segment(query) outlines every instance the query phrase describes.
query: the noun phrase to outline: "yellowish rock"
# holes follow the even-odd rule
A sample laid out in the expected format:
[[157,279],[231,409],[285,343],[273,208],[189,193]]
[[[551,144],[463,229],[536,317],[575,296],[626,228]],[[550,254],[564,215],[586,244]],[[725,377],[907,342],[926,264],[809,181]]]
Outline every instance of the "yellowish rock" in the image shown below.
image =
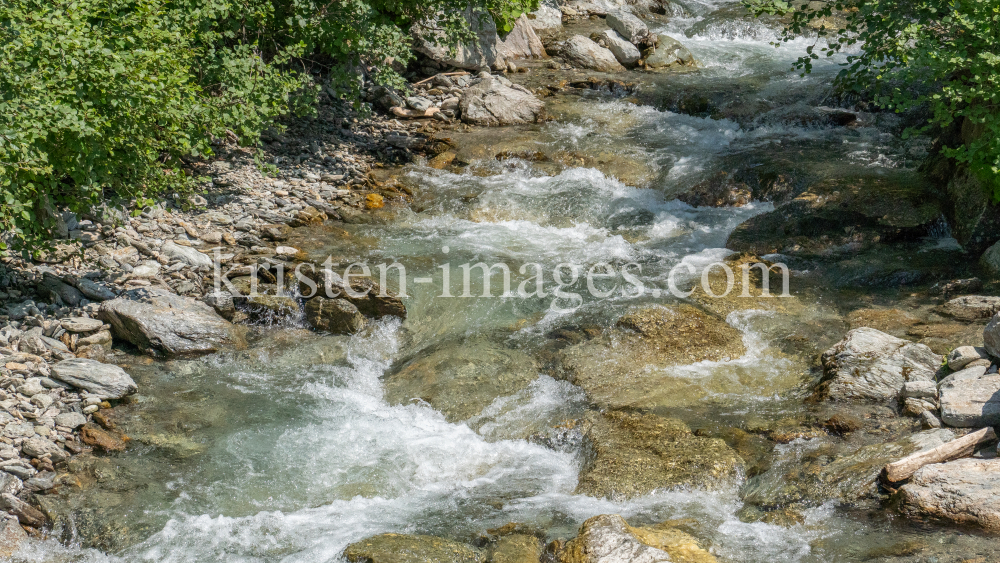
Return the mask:
[[377,194],[368,194],[365,199],[365,207],[368,209],[380,209],[385,206],[384,199],[381,195]]

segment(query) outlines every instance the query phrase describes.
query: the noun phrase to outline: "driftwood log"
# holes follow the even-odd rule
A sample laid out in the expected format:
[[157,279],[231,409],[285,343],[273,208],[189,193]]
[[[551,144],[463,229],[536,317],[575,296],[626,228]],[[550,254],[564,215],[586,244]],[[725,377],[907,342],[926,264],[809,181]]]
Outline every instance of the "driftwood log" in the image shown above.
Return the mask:
[[926,465],[945,462],[969,456],[973,454],[979,444],[996,439],[996,434],[990,426],[925,451],[917,452],[897,461],[886,465],[883,476],[889,483],[897,483],[910,478],[917,470]]

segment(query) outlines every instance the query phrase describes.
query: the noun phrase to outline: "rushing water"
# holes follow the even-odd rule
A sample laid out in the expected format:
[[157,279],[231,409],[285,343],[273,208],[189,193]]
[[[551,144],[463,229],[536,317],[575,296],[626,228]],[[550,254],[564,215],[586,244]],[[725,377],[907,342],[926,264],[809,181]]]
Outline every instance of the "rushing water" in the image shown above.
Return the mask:
[[[832,501],[806,509],[800,522],[784,526],[740,517],[743,504],[737,487],[714,492],[674,491],[618,502],[574,494],[582,455],[571,448],[559,452],[525,438],[587,410],[582,390],[539,369],[528,385],[508,396],[485,398],[487,407],[468,420],[452,421],[420,400],[395,405],[385,397],[384,377],[401,362],[429,350],[453,351],[504,348],[536,353],[551,330],[570,325],[607,326],[633,304],[666,301],[650,295],[585,298],[575,311],[552,310],[553,298],[441,298],[441,263],[504,262],[514,270],[538,262],[550,274],[559,263],[642,264],[641,280],[649,287],[666,288],[668,270],[681,261],[697,266],[723,258],[727,234],[747,217],[772,209],[769,203],[727,209],[693,208],[671,198],[703,178],[734,165],[787,165],[804,174],[823,178],[849,168],[874,172],[906,169],[921,152],[920,144],[902,144],[892,118],[861,113],[857,127],[837,127],[813,118],[829,102],[835,63],[823,63],[806,79],[786,71],[809,39],[774,49],[774,28],[730,14],[731,2],[690,2],[688,17],[674,19],[661,31],[682,39],[702,64],[699,73],[648,78],[642,106],[598,95],[579,102],[560,120],[534,132],[535,143],[583,153],[608,150],[640,160],[656,172],[648,187],[632,187],[593,168],[568,168],[552,175],[518,159],[480,164],[490,175],[411,168],[405,180],[421,188],[412,208],[386,224],[349,226],[347,238],[313,236],[313,257],[404,263],[410,278],[407,321],[383,321],[355,338],[322,336],[294,328],[268,331],[253,349],[194,360],[130,366],[143,392],[136,447],[91,469],[97,483],[75,500],[78,507],[64,544],[51,540],[30,544],[19,557],[29,561],[337,562],[346,544],[382,532],[426,533],[467,540],[488,528],[523,521],[546,530],[550,537],[572,537],[580,522],[596,514],[617,513],[638,523],[690,518],[699,538],[723,561],[792,562],[879,559],[880,547],[920,538],[929,549],[973,555],[983,548],[974,536],[894,522],[893,517],[840,511]],[[811,333],[820,341],[839,338],[844,325],[821,297],[801,295],[805,303],[792,316],[736,311],[727,320],[744,333],[745,357],[680,367],[675,374],[699,390],[690,399],[662,406],[698,429],[754,417],[776,419],[801,410],[801,396],[809,381],[809,355],[779,352],[773,341],[797,324],[823,327]],[[690,95],[713,99],[728,115],[688,114],[670,110]],[[776,450],[777,463],[795,463],[813,445],[801,440]],[[81,548],[73,530],[100,529],[100,543],[113,553]],[[460,270],[454,267],[451,291],[461,293]],[[413,283],[420,276],[434,277],[434,284]]]

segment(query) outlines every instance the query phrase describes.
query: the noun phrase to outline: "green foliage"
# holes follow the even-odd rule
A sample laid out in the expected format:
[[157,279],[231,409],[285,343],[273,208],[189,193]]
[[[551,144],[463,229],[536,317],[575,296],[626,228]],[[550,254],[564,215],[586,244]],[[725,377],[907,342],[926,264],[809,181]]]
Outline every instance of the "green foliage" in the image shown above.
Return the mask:
[[[1000,201],[1000,4],[995,0],[868,0],[813,2],[796,6],[783,0],[743,0],[756,15],[768,13],[791,17],[782,40],[787,41],[815,28],[824,42],[817,41],[796,63],[796,68],[809,73],[815,60],[848,51],[846,66],[837,77],[841,84],[856,91],[870,92],[879,106],[899,112],[916,108],[927,109],[929,116],[926,126],[906,131],[908,135],[960,124],[964,142],[959,146],[945,147],[945,154],[969,165],[988,185],[994,198]],[[832,16],[846,17],[846,26],[832,29],[823,25]]]
[[429,28],[436,41],[452,45],[475,38],[463,14],[468,10],[491,14],[504,30],[524,11],[537,7],[537,0],[3,0],[0,4],[0,232],[11,234],[22,244],[33,244],[51,233],[58,209],[85,213],[105,201],[137,207],[166,193],[189,190],[194,182],[183,173],[184,159],[211,156],[214,139],[224,138],[255,146],[261,132],[284,114],[312,112],[319,88],[311,80],[317,67],[330,73],[329,94],[359,103],[365,78],[390,87],[403,88],[406,83],[393,67],[406,66],[413,58],[411,36],[415,25]]

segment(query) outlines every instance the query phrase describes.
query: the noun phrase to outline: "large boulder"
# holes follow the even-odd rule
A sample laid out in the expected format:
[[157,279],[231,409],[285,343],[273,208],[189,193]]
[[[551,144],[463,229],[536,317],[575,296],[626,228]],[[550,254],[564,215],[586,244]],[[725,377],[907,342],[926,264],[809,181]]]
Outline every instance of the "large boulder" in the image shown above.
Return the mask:
[[51,378],[84,390],[94,395],[114,399],[118,399],[136,392],[137,386],[130,376],[120,367],[99,362],[91,359],[77,358],[60,361],[51,367]]
[[498,51],[505,60],[519,59],[537,59],[546,57],[545,47],[536,34],[526,14],[522,14],[516,21],[512,29],[498,44]]
[[900,339],[871,328],[864,327],[849,331],[845,338],[823,353],[821,358],[824,370],[824,380],[820,388],[820,395],[832,400],[884,402],[895,401],[907,381],[935,381],[937,371],[941,367],[943,358],[924,345]]
[[619,72],[625,70],[610,50],[602,47],[587,37],[580,35],[574,35],[565,41],[560,48],[560,54],[570,65],[605,72]]
[[999,242],[989,247],[981,256],[979,263],[989,274],[995,278],[1000,278],[1000,242]]
[[801,256],[824,257],[840,254],[854,254],[892,241],[921,240],[937,222],[941,214],[941,206],[931,189],[919,181],[892,180],[878,177],[863,177],[826,180],[813,185],[788,203],[770,212],[758,215],[737,226],[730,235],[726,245],[729,249],[760,255],[779,253]]
[[408,535],[387,533],[371,537],[347,546],[344,551],[344,558],[352,563],[484,563],[486,558],[482,551],[466,544],[426,535]]
[[530,24],[535,31],[542,30],[557,29],[562,27],[562,12],[560,11],[556,0],[544,0],[534,12],[527,14]]
[[424,350],[388,375],[384,382],[386,400],[392,404],[407,403],[416,399],[424,401],[443,413],[449,422],[462,421],[478,414],[498,397],[508,396],[525,388],[537,378],[540,370],[532,358],[521,351],[506,348],[484,339],[471,339],[444,343],[429,350]]
[[179,296],[162,289],[138,289],[127,292],[124,296],[102,303],[99,312],[99,318],[111,326],[115,337],[129,342],[146,352],[171,356],[186,356],[214,352],[226,346],[238,346],[243,344],[243,337],[237,327],[219,316],[213,308],[202,302],[191,298]]
[[442,33],[435,30],[434,22],[424,25],[417,25],[413,27],[415,37],[414,46],[416,50],[443,65],[472,70],[487,70],[504,61],[498,49],[499,39],[496,26],[490,14],[470,7],[464,10],[463,14],[471,30],[476,33],[476,39],[470,43],[465,43],[455,46],[446,44]]
[[556,554],[556,560],[561,563],[715,563],[716,558],[700,546],[695,538],[671,526],[667,523],[646,527],[632,527],[621,516],[615,514],[594,516],[581,525],[578,536],[565,544]]
[[677,40],[665,35],[659,35],[656,41],[656,47],[653,49],[647,49],[645,56],[645,64],[647,68],[654,69],[660,69],[681,66],[692,66],[696,63],[692,53]]
[[768,374],[768,381],[761,381],[743,377],[735,384],[731,370],[721,370],[718,377],[685,377],[672,367],[698,363],[734,360],[744,355],[746,351],[740,331],[727,323],[724,318],[690,305],[678,305],[670,308],[655,306],[638,309],[623,315],[613,329],[592,339],[567,346],[560,353],[562,372],[557,374],[583,389],[591,401],[601,408],[644,408],[688,406],[702,401],[711,393],[746,392],[748,388],[767,395],[795,384],[792,377],[784,378]]
[[903,485],[899,492],[901,512],[911,518],[945,521],[958,524],[975,525],[993,531],[1000,531],[1000,459],[966,458],[945,463],[927,465],[918,470],[907,484]]
[[647,43],[650,38],[650,33],[645,23],[636,16],[629,12],[622,10],[616,10],[607,13],[606,18],[606,22],[610,28],[618,33],[626,40],[635,45],[641,45]]
[[627,67],[635,66],[638,62],[641,56],[639,49],[633,44],[627,40],[614,30],[606,30],[602,35],[607,47],[614,55],[618,62]]
[[1000,425],[1000,374],[975,378],[948,379],[941,384],[940,389],[941,421],[948,425],[955,427],[978,427]]
[[722,439],[697,436],[681,421],[648,414],[639,414],[620,411],[608,411],[601,414],[592,414],[582,422],[584,439],[588,442],[590,455],[580,473],[576,493],[619,500],[644,496],[658,490],[668,490],[680,487],[704,489],[714,489],[729,486],[738,481],[743,471],[743,461]]
[[478,125],[499,126],[537,122],[544,118],[544,103],[522,86],[514,84],[502,77],[494,77],[490,75],[483,75],[478,82],[464,91],[459,105],[463,121]]

